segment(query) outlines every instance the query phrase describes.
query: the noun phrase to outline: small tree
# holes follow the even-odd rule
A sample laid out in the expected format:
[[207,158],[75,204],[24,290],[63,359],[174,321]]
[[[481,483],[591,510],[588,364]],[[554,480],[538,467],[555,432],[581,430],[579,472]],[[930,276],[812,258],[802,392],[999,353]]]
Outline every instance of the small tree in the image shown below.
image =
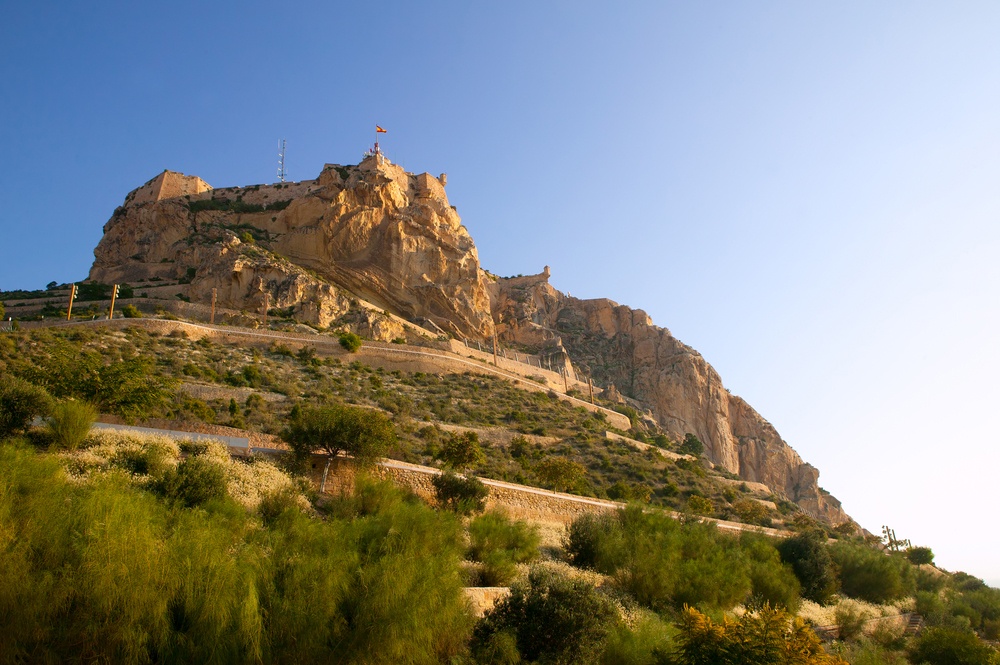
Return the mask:
[[379,411],[339,404],[324,407],[303,409],[293,418],[282,436],[299,458],[304,457],[319,449],[334,457],[342,452],[349,454],[361,465],[369,465],[384,454],[396,439],[394,425]]
[[909,561],[915,565],[928,564],[933,564],[934,555],[930,547],[917,546],[909,548],[906,554]]
[[461,477],[449,470],[432,478],[432,483],[435,489],[435,498],[442,507],[464,515],[480,512],[484,509],[489,490],[481,481],[473,477]]
[[472,430],[461,434],[450,434],[439,455],[444,462],[454,468],[462,470],[474,467],[483,462],[485,458],[479,442],[478,434]]
[[816,531],[782,540],[777,546],[783,562],[789,564],[802,586],[802,597],[824,605],[838,588],[838,582],[836,569],[822,536]]
[[704,445],[697,436],[691,433],[687,433],[680,447],[681,452],[695,456],[700,456],[704,451]]
[[14,376],[8,375],[0,377],[0,437],[5,437],[26,431],[35,417],[47,414],[51,408],[52,400],[46,390]]
[[555,455],[544,460],[536,468],[536,473],[543,482],[552,486],[557,491],[563,491],[576,485],[584,477],[585,467],[567,458]]

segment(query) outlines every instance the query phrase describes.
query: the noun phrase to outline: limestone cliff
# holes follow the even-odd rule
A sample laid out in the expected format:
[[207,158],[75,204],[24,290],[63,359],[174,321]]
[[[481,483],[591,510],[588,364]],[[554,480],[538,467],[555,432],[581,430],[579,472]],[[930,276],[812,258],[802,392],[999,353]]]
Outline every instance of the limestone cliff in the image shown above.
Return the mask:
[[794,501],[810,514],[834,524],[848,520],[838,501],[818,487],[818,471],[803,460],[779,435],[775,429],[742,399],[727,392],[718,374],[697,351],[675,339],[667,329],[654,326],[645,312],[620,305],[606,299],[582,300],[562,294],[548,284],[548,270],[540,275],[498,280],[491,288],[493,311],[500,338],[520,344],[535,345],[546,339],[559,338],[575,364],[603,385],[614,384],[618,390],[649,408],[660,426],[677,441],[692,432],[705,444],[708,459],[747,480],[763,483]]
[[380,156],[371,156],[357,166],[327,165],[315,181],[214,190],[198,178],[167,171],[129,194],[105,226],[90,274],[90,280],[148,286],[174,281],[180,297],[208,303],[215,288],[219,306],[259,311],[267,296],[269,307],[291,311],[296,318],[325,327],[347,311],[351,296],[357,296],[411,320],[430,323],[446,331],[473,337],[492,336],[488,296],[475,245],[446,197],[441,179],[426,174],[412,175]]

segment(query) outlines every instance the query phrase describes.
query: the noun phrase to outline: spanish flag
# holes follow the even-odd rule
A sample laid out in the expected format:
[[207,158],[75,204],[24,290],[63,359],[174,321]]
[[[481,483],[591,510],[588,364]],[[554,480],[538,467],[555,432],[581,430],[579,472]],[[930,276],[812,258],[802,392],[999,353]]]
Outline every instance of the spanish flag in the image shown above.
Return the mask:
[[376,125],[376,132],[379,133],[387,133],[387,130],[386,130],[380,126]]

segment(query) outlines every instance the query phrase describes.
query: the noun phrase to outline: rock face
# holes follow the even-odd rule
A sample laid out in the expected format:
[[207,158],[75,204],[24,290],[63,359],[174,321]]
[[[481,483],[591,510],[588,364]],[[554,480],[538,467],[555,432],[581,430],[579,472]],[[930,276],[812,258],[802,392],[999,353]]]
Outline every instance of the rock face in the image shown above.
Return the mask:
[[654,326],[645,312],[617,304],[607,299],[581,300],[565,295],[548,285],[548,270],[540,275],[498,280],[491,288],[494,317],[498,320],[499,337],[519,344],[536,344],[540,341],[559,337],[575,364],[603,385],[613,384],[619,391],[650,409],[657,422],[673,439],[681,440],[687,432],[695,434],[705,445],[706,455],[711,461],[749,481],[761,482],[796,502],[809,514],[836,525],[849,519],[837,500],[818,488],[818,471],[799,457],[770,424],[740,398],[726,391],[718,374],[697,351],[675,339],[667,329]]
[[214,288],[219,306],[260,311],[267,296],[268,307],[290,312],[297,318],[325,327],[348,311],[352,294],[416,322],[427,321],[443,330],[476,338],[493,335],[485,277],[473,242],[448,200],[440,180],[428,174],[412,175],[380,156],[371,156],[357,166],[327,165],[315,181],[213,190],[199,178],[166,171],[131,193],[105,226],[104,235],[97,248],[89,279],[109,283],[125,282],[145,288],[160,282],[177,282],[177,293],[194,301],[209,302]]

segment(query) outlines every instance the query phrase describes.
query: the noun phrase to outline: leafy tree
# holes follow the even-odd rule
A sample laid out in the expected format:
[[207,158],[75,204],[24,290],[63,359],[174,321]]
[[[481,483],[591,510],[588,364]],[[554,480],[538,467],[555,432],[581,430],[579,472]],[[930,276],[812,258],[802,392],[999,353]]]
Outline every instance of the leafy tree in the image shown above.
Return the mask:
[[[578,579],[571,579],[537,566],[530,571],[527,581],[516,584],[511,588],[511,594],[486,614],[473,631],[472,650],[482,663],[491,651],[495,653],[499,642],[515,642],[521,661],[561,664],[594,662],[600,654],[609,632],[618,622],[616,609],[589,583]],[[509,663],[513,655],[507,649],[506,654]]]
[[97,410],[90,403],[73,400],[68,400],[56,404],[49,415],[45,420],[47,428],[52,438],[53,444],[61,448],[74,450],[84,441],[97,417]]
[[52,402],[48,393],[42,388],[9,374],[0,376],[0,438],[26,431],[35,417],[47,414],[51,408]]
[[700,456],[704,451],[704,445],[697,436],[691,433],[687,433],[680,447],[680,452],[696,456]]
[[933,551],[928,547],[919,546],[915,547],[911,547],[907,550],[906,555],[908,560],[915,565],[932,564],[934,557]]
[[931,665],[994,665],[1000,661],[996,651],[982,642],[972,632],[943,627],[935,627],[925,631],[915,639],[908,652],[911,662]]
[[488,488],[478,479],[474,477],[462,477],[450,471],[446,471],[432,478],[432,483],[435,489],[435,498],[440,505],[451,511],[466,515],[482,511],[489,492]]
[[441,450],[439,456],[445,463],[454,468],[463,470],[477,466],[486,459],[479,442],[478,434],[472,430],[460,434],[450,433]]
[[396,441],[394,426],[387,417],[378,411],[341,404],[301,409],[291,421],[282,436],[299,458],[304,457],[319,449],[334,457],[342,452],[349,454],[361,465],[371,465]]
[[785,539],[776,546],[783,562],[789,564],[802,586],[802,596],[819,604],[826,604],[837,589],[838,583],[836,568],[821,534],[817,532],[810,532]]
[[583,478],[586,471],[582,465],[562,456],[553,456],[545,459],[535,469],[537,476],[545,483],[552,486],[557,491],[564,491],[575,486]]

